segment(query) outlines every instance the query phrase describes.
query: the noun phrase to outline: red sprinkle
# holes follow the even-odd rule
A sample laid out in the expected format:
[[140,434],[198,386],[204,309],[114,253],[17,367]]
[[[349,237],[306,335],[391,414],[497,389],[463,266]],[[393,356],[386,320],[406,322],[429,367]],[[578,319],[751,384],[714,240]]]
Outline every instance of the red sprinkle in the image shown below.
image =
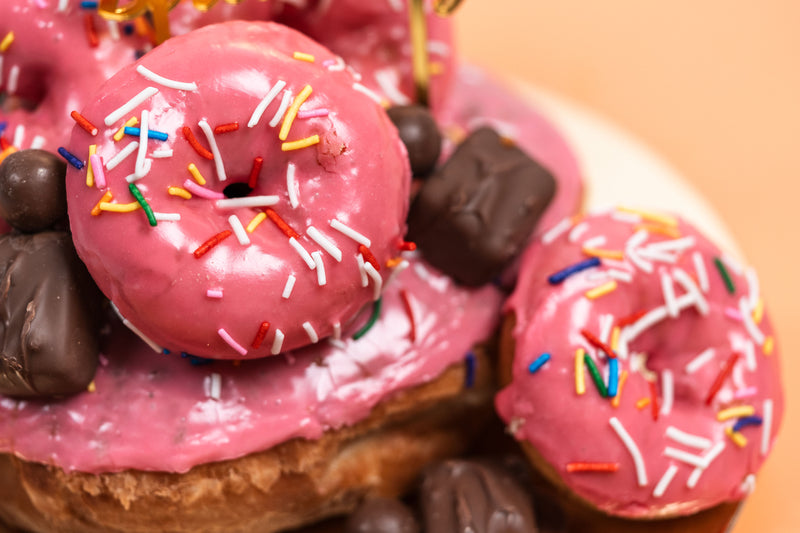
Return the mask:
[[91,48],[97,47],[99,43],[98,36],[95,28],[92,14],[88,13],[84,16],[84,26],[87,38],[88,43]]
[[660,409],[660,402],[659,400],[657,386],[655,381],[648,381],[648,385],[650,390],[651,400],[651,409],[652,417],[654,421],[658,420]]
[[647,313],[643,310],[632,314],[625,317],[619,318],[616,323],[616,326],[621,328],[627,326],[631,325],[635,323]]
[[733,353],[729,358],[717,376],[710,389],[705,402],[709,406],[712,404],[713,400],[721,388],[727,378],[732,372],[735,364],[740,356],[740,353]]
[[399,250],[404,251],[415,251],[417,247],[416,243],[412,242],[405,241],[401,241],[399,245],[398,246]]
[[571,462],[566,464],[566,470],[568,473],[579,472],[606,472],[611,473],[619,471],[619,463],[587,462]]
[[73,110],[70,115],[77,124],[91,135],[94,136],[98,134],[98,128],[82,115],[78,112]]
[[585,329],[581,329],[581,333],[587,341],[594,347],[606,353],[609,358],[617,358],[617,354],[605,343],[603,342],[589,331]]
[[200,258],[209,251],[209,250],[217,245],[230,236],[233,233],[229,230],[225,230],[217,234],[212,237],[199,246],[193,253],[196,258]]
[[4,137],[0,137],[0,151],[3,151],[10,147],[11,147],[11,143]]
[[261,324],[257,333],[251,345],[253,349],[258,349],[261,345],[266,336],[267,333],[270,327],[270,323],[265,321]]
[[239,129],[239,122],[234,122],[232,123],[224,124],[214,127],[214,134],[222,134],[231,132],[235,131]]
[[184,126],[182,131],[185,137],[192,147],[200,156],[213,161],[213,154],[208,150],[202,146],[196,138],[191,130],[188,126]]
[[269,207],[265,209],[265,213],[270,220],[288,237],[291,238],[293,237],[297,239],[301,236],[285,222],[273,209]]
[[376,270],[380,271],[380,266],[378,262],[372,253],[367,247],[362,244],[360,244],[358,248],[359,253],[363,256],[364,260],[370,263]]
[[255,157],[253,163],[249,177],[248,182],[248,186],[251,190],[255,188],[257,184],[258,179],[261,169],[263,165],[263,157]]
[[416,341],[416,325],[410,298],[406,289],[401,289],[400,294],[404,307],[409,319],[410,325],[410,331],[409,336],[411,341],[414,342]]

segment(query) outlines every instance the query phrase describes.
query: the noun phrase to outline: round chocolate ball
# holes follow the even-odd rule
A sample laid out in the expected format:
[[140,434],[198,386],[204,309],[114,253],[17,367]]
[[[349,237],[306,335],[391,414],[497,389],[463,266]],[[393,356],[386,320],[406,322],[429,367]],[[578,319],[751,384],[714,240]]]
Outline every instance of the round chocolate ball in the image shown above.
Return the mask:
[[434,119],[428,109],[422,106],[411,105],[393,107],[388,110],[389,116],[397,128],[401,139],[406,146],[410,161],[412,171],[414,176],[419,178],[428,176],[434,169],[441,151],[442,137]]
[[54,224],[67,216],[67,206],[65,185],[66,163],[52,153],[42,150],[24,150],[8,155],[0,166],[0,216],[12,226],[22,232],[31,233],[51,228]]
[[398,500],[379,498],[365,500],[361,505],[348,519],[345,528],[345,533],[419,533],[419,527],[415,518],[410,509]]

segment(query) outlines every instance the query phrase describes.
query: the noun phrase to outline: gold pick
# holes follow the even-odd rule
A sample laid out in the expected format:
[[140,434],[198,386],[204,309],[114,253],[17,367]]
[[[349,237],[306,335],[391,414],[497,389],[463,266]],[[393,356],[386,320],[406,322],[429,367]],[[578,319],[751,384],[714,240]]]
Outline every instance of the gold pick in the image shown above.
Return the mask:
[[119,5],[119,0],[100,0],[98,6],[98,13],[103,17],[110,20],[121,21],[128,21],[143,15],[149,12],[151,15],[157,43],[161,43],[170,37],[170,33],[168,16],[168,12],[177,5],[180,0],[134,0],[121,7]]
[[435,14],[442,16],[448,16],[454,13],[457,8],[459,7],[463,0],[434,0],[433,6]]

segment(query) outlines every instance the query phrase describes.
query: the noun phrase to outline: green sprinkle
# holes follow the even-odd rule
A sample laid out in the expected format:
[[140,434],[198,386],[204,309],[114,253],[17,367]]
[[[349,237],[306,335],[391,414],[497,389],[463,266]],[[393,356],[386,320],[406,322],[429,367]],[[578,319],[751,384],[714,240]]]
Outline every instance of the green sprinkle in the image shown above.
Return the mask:
[[357,340],[364,336],[374,325],[380,315],[382,303],[382,298],[380,298],[374,302],[373,307],[372,313],[369,319],[365,325],[353,335],[353,339]]
[[148,219],[150,226],[154,227],[158,224],[153,211],[138,188],[135,183],[129,183],[129,189],[131,193],[143,209]]
[[714,258],[714,263],[722,278],[728,291],[731,295],[735,293],[735,286],[731,277],[727,269],[721,259],[717,257]]
[[592,358],[588,354],[584,354],[584,361],[595,384],[597,389],[600,394],[604,398],[608,396],[608,392],[606,386],[602,377],[596,365]]

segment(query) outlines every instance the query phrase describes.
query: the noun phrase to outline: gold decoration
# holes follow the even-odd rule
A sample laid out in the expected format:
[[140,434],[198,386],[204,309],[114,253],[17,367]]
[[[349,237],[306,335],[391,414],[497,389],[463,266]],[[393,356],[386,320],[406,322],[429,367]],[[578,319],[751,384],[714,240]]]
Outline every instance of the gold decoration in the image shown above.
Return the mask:
[[448,16],[454,13],[457,8],[459,7],[463,0],[434,0],[433,6],[435,14],[442,16]]

